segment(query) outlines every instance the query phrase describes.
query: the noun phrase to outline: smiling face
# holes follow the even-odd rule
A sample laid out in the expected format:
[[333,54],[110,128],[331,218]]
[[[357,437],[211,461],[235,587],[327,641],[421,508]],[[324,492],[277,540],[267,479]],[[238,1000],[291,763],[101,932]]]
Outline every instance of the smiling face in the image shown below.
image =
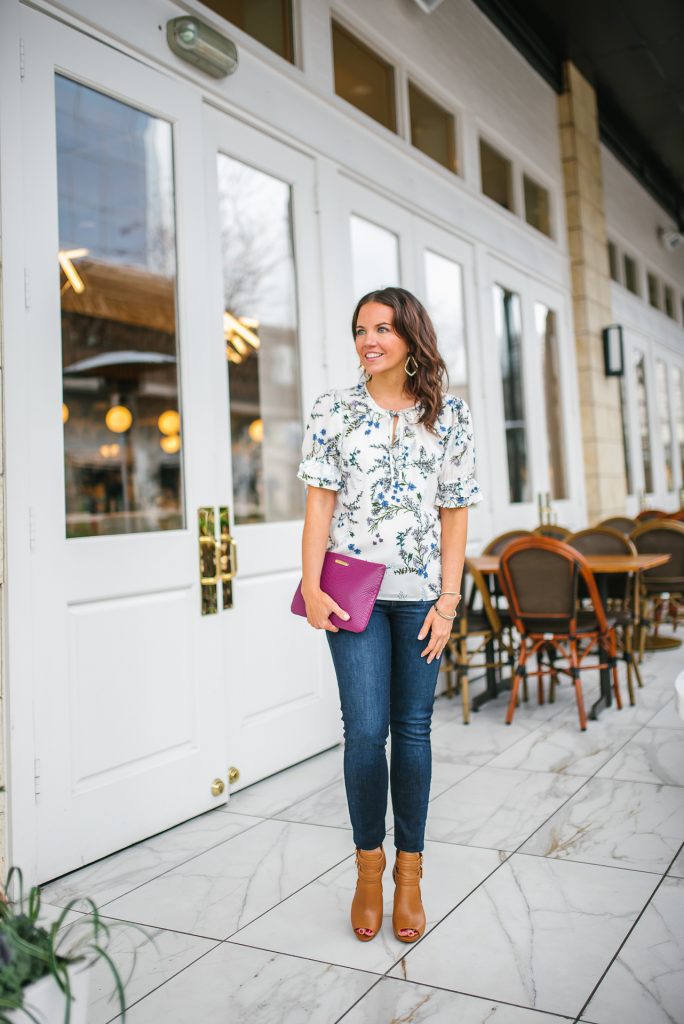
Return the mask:
[[394,331],[394,312],[392,307],[376,302],[370,302],[363,305],[359,311],[355,332],[355,346],[361,365],[366,371],[374,376],[403,367],[409,352],[408,343]]

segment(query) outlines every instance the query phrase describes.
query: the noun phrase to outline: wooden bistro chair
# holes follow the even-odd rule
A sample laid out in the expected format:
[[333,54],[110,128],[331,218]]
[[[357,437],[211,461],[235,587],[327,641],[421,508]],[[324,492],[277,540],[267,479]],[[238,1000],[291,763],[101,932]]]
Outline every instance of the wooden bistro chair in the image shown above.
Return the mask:
[[472,589],[480,595],[482,609],[473,609],[471,601],[460,601],[457,610],[457,615],[452,624],[452,631],[446,647],[442,669],[447,672],[447,696],[452,697],[454,690],[451,684],[451,675],[455,673],[462,700],[463,723],[470,724],[469,671],[483,669],[488,672],[501,670],[502,662],[496,657],[494,643],[501,633],[501,622],[483,576],[479,571],[466,564],[463,571],[462,589],[465,594],[466,576],[472,576]]
[[532,531],[534,535],[548,537],[563,541],[570,535],[571,531],[564,527],[554,524],[541,524]]
[[641,592],[639,658],[643,659],[647,631],[650,624],[655,623],[655,633],[662,621],[670,621],[676,629],[684,604],[684,524],[670,519],[657,519],[641,523],[629,536],[639,553],[669,553],[671,557],[667,563],[653,569],[644,570],[641,574]]
[[[635,704],[633,678],[635,674],[639,688],[643,685],[638,665],[634,653],[639,621],[639,604],[638,573],[610,573],[605,578],[605,595],[608,601],[608,611],[616,616],[616,633],[619,652],[627,667],[627,683],[631,705]],[[579,531],[568,538],[567,543],[584,555],[636,554],[636,548],[632,541],[619,530],[605,527],[596,527]],[[589,595],[580,580],[580,600],[587,600]]]
[[637,520],[626,516],[614,516],[601,521],[596,525],[595,529],[611,529],[616,530],[628,536],[638,525]]
[[636,517],[637,524],[640,524],[650,520],[667,519],[669,514],[662,510],[650,509],[646,509],[639,512]]
[[[525,529],[514,529],[499,535],[492,539],[484,548],[481,553],[483,555],[500,555],[506,546],[519,538],[524,537],[532,536],[532,532]],[[490,593],[499,612],[501,612],[502,600],[505,608],[505,599],[499,584],[497,575],[492,575],[491,581]],[[477,587],[473,586],[471,594],[471,605],[476,599],[478,592]]]
[[[517,646],[513,633],[513,626],[506,599],[500,585],[498,574],[492,574],[487,581],[489,585],[489,593],[500,620],[502,629],[496,640],[497,645],[501,654],[505,651],[511,670],[515,659],[515,653]],[[533,536],[532,532],[526,529],[518,528],[503,533],[493,538],[482,550],[482,555],[500,555],[507,545],[520,538]],[[473,608],[479,593],[479,587],[473,586],[471,593],[471,608]],[[527,681],[523,687],[524,699],[527,700]]]
[[[585,669],[611,670],[617,709],[622,707],[617,674],[615,619],[606,615],[593,575],[581,554],[568,544],[549,538],[536,536],[518,540],[506,547],[500,559],[502,585],[507,595],[514,625],[520,636],[519,650],[506,721],[511,724],[517,703],[519,684],[529,676],[538,676],[538,699],[541,704],[544,698],[543,675],[563,673],[571,676],[574,685],[581,730],[586,730],[587,724],[580,674]],[[555,658],[547,668],[537,657],[537,670],[531,673],[526,666],[530,658],[546,648],[554,649]],[[578,608],[579,579],[585,583],[593,607],[589,610]],[[584,660],[593,648],[598,648],[599,661],[588,664]],[[568,660],[570,668],[559,666],[558,659]]]

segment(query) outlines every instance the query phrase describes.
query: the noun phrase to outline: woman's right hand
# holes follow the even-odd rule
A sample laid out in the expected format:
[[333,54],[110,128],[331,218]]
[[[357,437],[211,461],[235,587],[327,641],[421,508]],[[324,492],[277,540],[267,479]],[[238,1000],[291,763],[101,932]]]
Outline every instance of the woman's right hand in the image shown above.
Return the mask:
[[320,589],[311,593],[303,593],[306,609],[308,622],[314,629],[323,629],[333,632],[338,632],[339,628],[330,622],[330,616],[333,612],[340,618],[346,621],[350,618],[349,614],[338,605],[331,596]]

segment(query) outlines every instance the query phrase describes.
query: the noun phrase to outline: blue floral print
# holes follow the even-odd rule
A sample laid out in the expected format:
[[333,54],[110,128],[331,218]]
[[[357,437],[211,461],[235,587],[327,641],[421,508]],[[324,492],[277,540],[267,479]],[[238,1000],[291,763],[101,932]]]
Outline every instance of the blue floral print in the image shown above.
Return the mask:
[[[470,408],[463,399],[446,394],[433,433],[419,422],[421,406],[395,411],[379,407],[362,381],[353,388],[327,391],[316,399],[307,424],[298,476],[304,483],[337,491],[327,549],[346,552],[388,566],[378,598],[392,600],[431,600],[439,595],[441,583],[440,520],[438,507],[453,508],[470,506],[483,498],[474,474],[475,454]],[[397,417],[393,438],[393,418]]]

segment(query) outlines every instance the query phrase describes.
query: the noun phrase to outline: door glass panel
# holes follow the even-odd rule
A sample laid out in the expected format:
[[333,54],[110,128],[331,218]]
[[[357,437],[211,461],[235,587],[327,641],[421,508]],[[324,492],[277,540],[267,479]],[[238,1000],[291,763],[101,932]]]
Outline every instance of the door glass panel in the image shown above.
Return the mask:
[[291,185],[219,152],[218,157],[218,182],[224,303],[223,322],[230,402],[233,495],[235,524],[279,521],[303,517],[303,493],[296,477],[302,439],[300,407],[298,324],[295,265],[292,230]]
[[63,389],[62,419],[64,432],[66,535],[70,537],[175,529],[185,526],[176,314],[176,255],[172,134],[169,123],[67,78],[56,74],[56,111]]
[[535,325],[538,338],[538,349],[541,359],[541,376],[544,392],[546,419],[548,475],[551,499],[560,500],[567,498],[562,416],[562,398],[560,378],[559,353],[556,313],[541,303],[535,303]]
[[648,400],[646,381],[645,358],[644,353],[634,349],[636,391],[641,449],[644,479],[644,488],[647,493],[653,493],[652,461],[649,424]]
[[352,274],[355,301],[368,292],[388,286],[398,286],[400,281],[398,237],[392,232],[356,215],[351,215]]
[[494,317],[495,331],[498,342],[503,394],[510,499],[512,503],[531,501],[531,483],[528,472],[527,447],[522,369],[522,338],[521,305],[519,295],[500,286],[494,285]]
[[631,437],[630,422],[628,412],[628,403],[625,376],[619,377],[619,390],[621,421],[626,485],[626,491],[629,495],[633,494],[634,487],[631,466]]
[[461,397],[469,404],[467,355],[466,346],[463,298],[462,269],[458,263],[426,249],[424,257],[426,288],[426,307],[434,324],[438,340],[439,349],[447,366],[450,392]]
[[660,426],[660,434],[664,459],[666,490],[671,492],[674,488],[673,475],[673,441],[666,364],[659,358],[656,362],[656,376],[658,411]]
[[680,480],[679,484],[680,488],[684,488],[684,385],[682,371],[678,366],[673,369],[673,386],[674,396],[676,432],[677,443],[679,454],[680,476]]

